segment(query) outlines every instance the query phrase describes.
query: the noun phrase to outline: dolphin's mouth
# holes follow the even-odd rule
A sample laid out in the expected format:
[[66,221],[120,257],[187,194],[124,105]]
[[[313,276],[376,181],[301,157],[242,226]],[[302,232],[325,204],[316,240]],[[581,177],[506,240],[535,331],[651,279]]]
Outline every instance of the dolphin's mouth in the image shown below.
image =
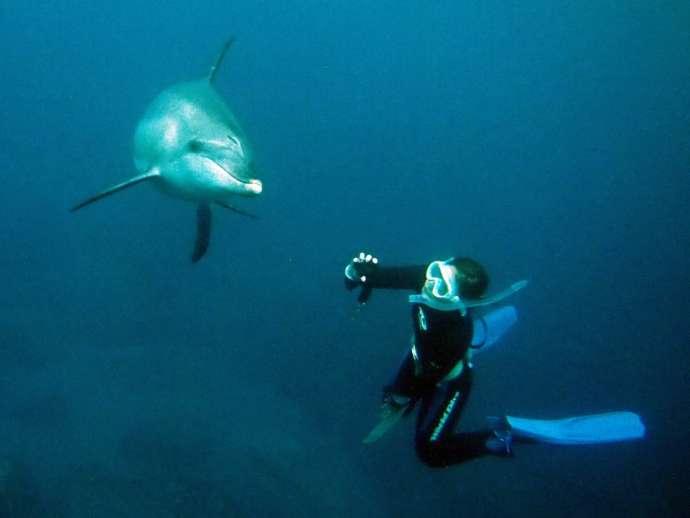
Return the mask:
[[[260,194],[262,191],[262,183],[260,180],[251,178],[246,176],[240,176],[236,174],[231,173],[228,169],[218,162],[212,159],[210,160],[214,163],[234,180],[239,183],[245,186],[249,192],[251,192],[254,194]],[[252,170],[251,166],[249,169]]]

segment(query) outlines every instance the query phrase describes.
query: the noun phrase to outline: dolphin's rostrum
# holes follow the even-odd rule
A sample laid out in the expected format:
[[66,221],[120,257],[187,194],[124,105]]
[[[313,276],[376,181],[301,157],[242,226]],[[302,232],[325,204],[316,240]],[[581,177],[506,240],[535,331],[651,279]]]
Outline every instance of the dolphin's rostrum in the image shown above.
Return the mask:
[[73,207],[72,212],[114,193],[147,180],[171,197],[197,202],[197,237],[192,259],[195,263],[204,255],[208,247],[211,225],[210,204],[214,203],[244,215],[250,215],[230,205],[229,201],[235,196],[256,196],[262,192],[262,182],[255,177],[252,152],[245,135],[235,117],[213,85],[214,80],[224,56],[234,41],[231,37],[222,48],[207,77],[198,80],[176,84],[161,92],[148,107],[138,124],[134,136],[134,163],[140,174],[91,197]]

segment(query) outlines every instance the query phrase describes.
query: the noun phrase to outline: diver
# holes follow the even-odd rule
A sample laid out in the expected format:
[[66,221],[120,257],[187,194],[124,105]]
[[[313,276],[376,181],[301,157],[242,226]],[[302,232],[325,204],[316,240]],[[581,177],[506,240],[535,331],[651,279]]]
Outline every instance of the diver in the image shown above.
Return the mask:
[[530,442],[539,441],[560,444],[587,444],[640,438],[644,433],[644,428],[638,416],[629,412],[616,412],[554,420],[528,419],[508,416],[488,418],[488,426],[484,430],[460,432],[454,430],[471,392],[472,382],[473,356],[492,347],[518,318],[514,306],[502,306],[480,314],[477,307],[493,305],[526,286],[527,282],[521,281],[490,297],[486,296],[490,279],[484,267],[474,259],[464,257],[433,261],[427,265],[395,267],[380,267],[378,258],[362,252],[345,267],[345,284],[348,291],[360,287],[358,301],[361,305],[368,301],[374,288],[413,290],[409,298],[413,328],[411,343],[395,376],[384,388],[380,422],[363,441],[367,445],[377,440],[402,418],[412,413],[418,404],[419,408],[416,425],[415,448],[419,459],[430,467],[446,467],[487,455],[509,457],[513,455],[512,444],[514,438]]

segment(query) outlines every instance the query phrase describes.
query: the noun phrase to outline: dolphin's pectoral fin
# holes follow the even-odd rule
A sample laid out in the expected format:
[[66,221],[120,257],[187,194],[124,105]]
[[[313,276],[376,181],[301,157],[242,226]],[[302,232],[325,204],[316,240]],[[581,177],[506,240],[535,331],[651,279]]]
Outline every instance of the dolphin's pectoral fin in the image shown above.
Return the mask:
[[192,262],[196,263],[203,257],[207,250],[209,245],[212,219],[210,205],[207,203],[199,203],[197,207],[197,229],[196,240],[192,257]]
[[230,37],[226,42],[220,51],[208,75],[208,82],[213,83],[218,70],[227,52],[234,42],[234,37]]
[[256,215],[238,208],[224,202],[220,201],[216,201],[215,203],[220,206],[226,209],[241,215],[254,219],[259,219]]
[[70,213],[76,211],[83,207],[122,190],[128,188],[144,181],[150,180],[158,177],[161,174],[157,171],[149,172],[134,177],[126,181],[111,187],[95,195],[88,198],[70,209]]

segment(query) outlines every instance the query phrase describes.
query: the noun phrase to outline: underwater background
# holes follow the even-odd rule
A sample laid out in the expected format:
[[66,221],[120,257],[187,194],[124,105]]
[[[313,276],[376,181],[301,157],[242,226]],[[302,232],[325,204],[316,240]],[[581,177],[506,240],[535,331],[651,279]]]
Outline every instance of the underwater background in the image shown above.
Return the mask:
[[[96,2],[39,0],[1,3],[0,187],[0,517],[461,516],[681,516],[688,512],[690,481],[690,295],[690,3],[685,0],[649,2],[383,1]],[[531,284],[512,299],[521,319],[499,348],[477,359],[473,395],[458,426],[476,430],[488,415],[509,414],[545,418],[627,409],[642,414],[648,433],[643,441],[587,447],[517,445],[514,459],[486,458],[448,469],[431,470],[414,457],[412,417],[372,447],[360,442],[377,419],[381,390],[407,347],[411,329],[405,293],[376,292],[362,309],[343,287],[342,268],[360,249],[376,253],[384,265],[416,264],[457,254],[474,256],[488,266],[494,291],[525,277]],[[204,76],[229,35],[237,37],[215,83],[249,133],[265,190],[261,197],[237,202],[260,217],[253,221],[216,209],[210,252],[198,265],[190,262],[194,231],[194,205],[170,199],[143,184],[71,215],[67,209],[86,196],[134,175],[130,144],[135,123],[156,94],[169,84]]]

